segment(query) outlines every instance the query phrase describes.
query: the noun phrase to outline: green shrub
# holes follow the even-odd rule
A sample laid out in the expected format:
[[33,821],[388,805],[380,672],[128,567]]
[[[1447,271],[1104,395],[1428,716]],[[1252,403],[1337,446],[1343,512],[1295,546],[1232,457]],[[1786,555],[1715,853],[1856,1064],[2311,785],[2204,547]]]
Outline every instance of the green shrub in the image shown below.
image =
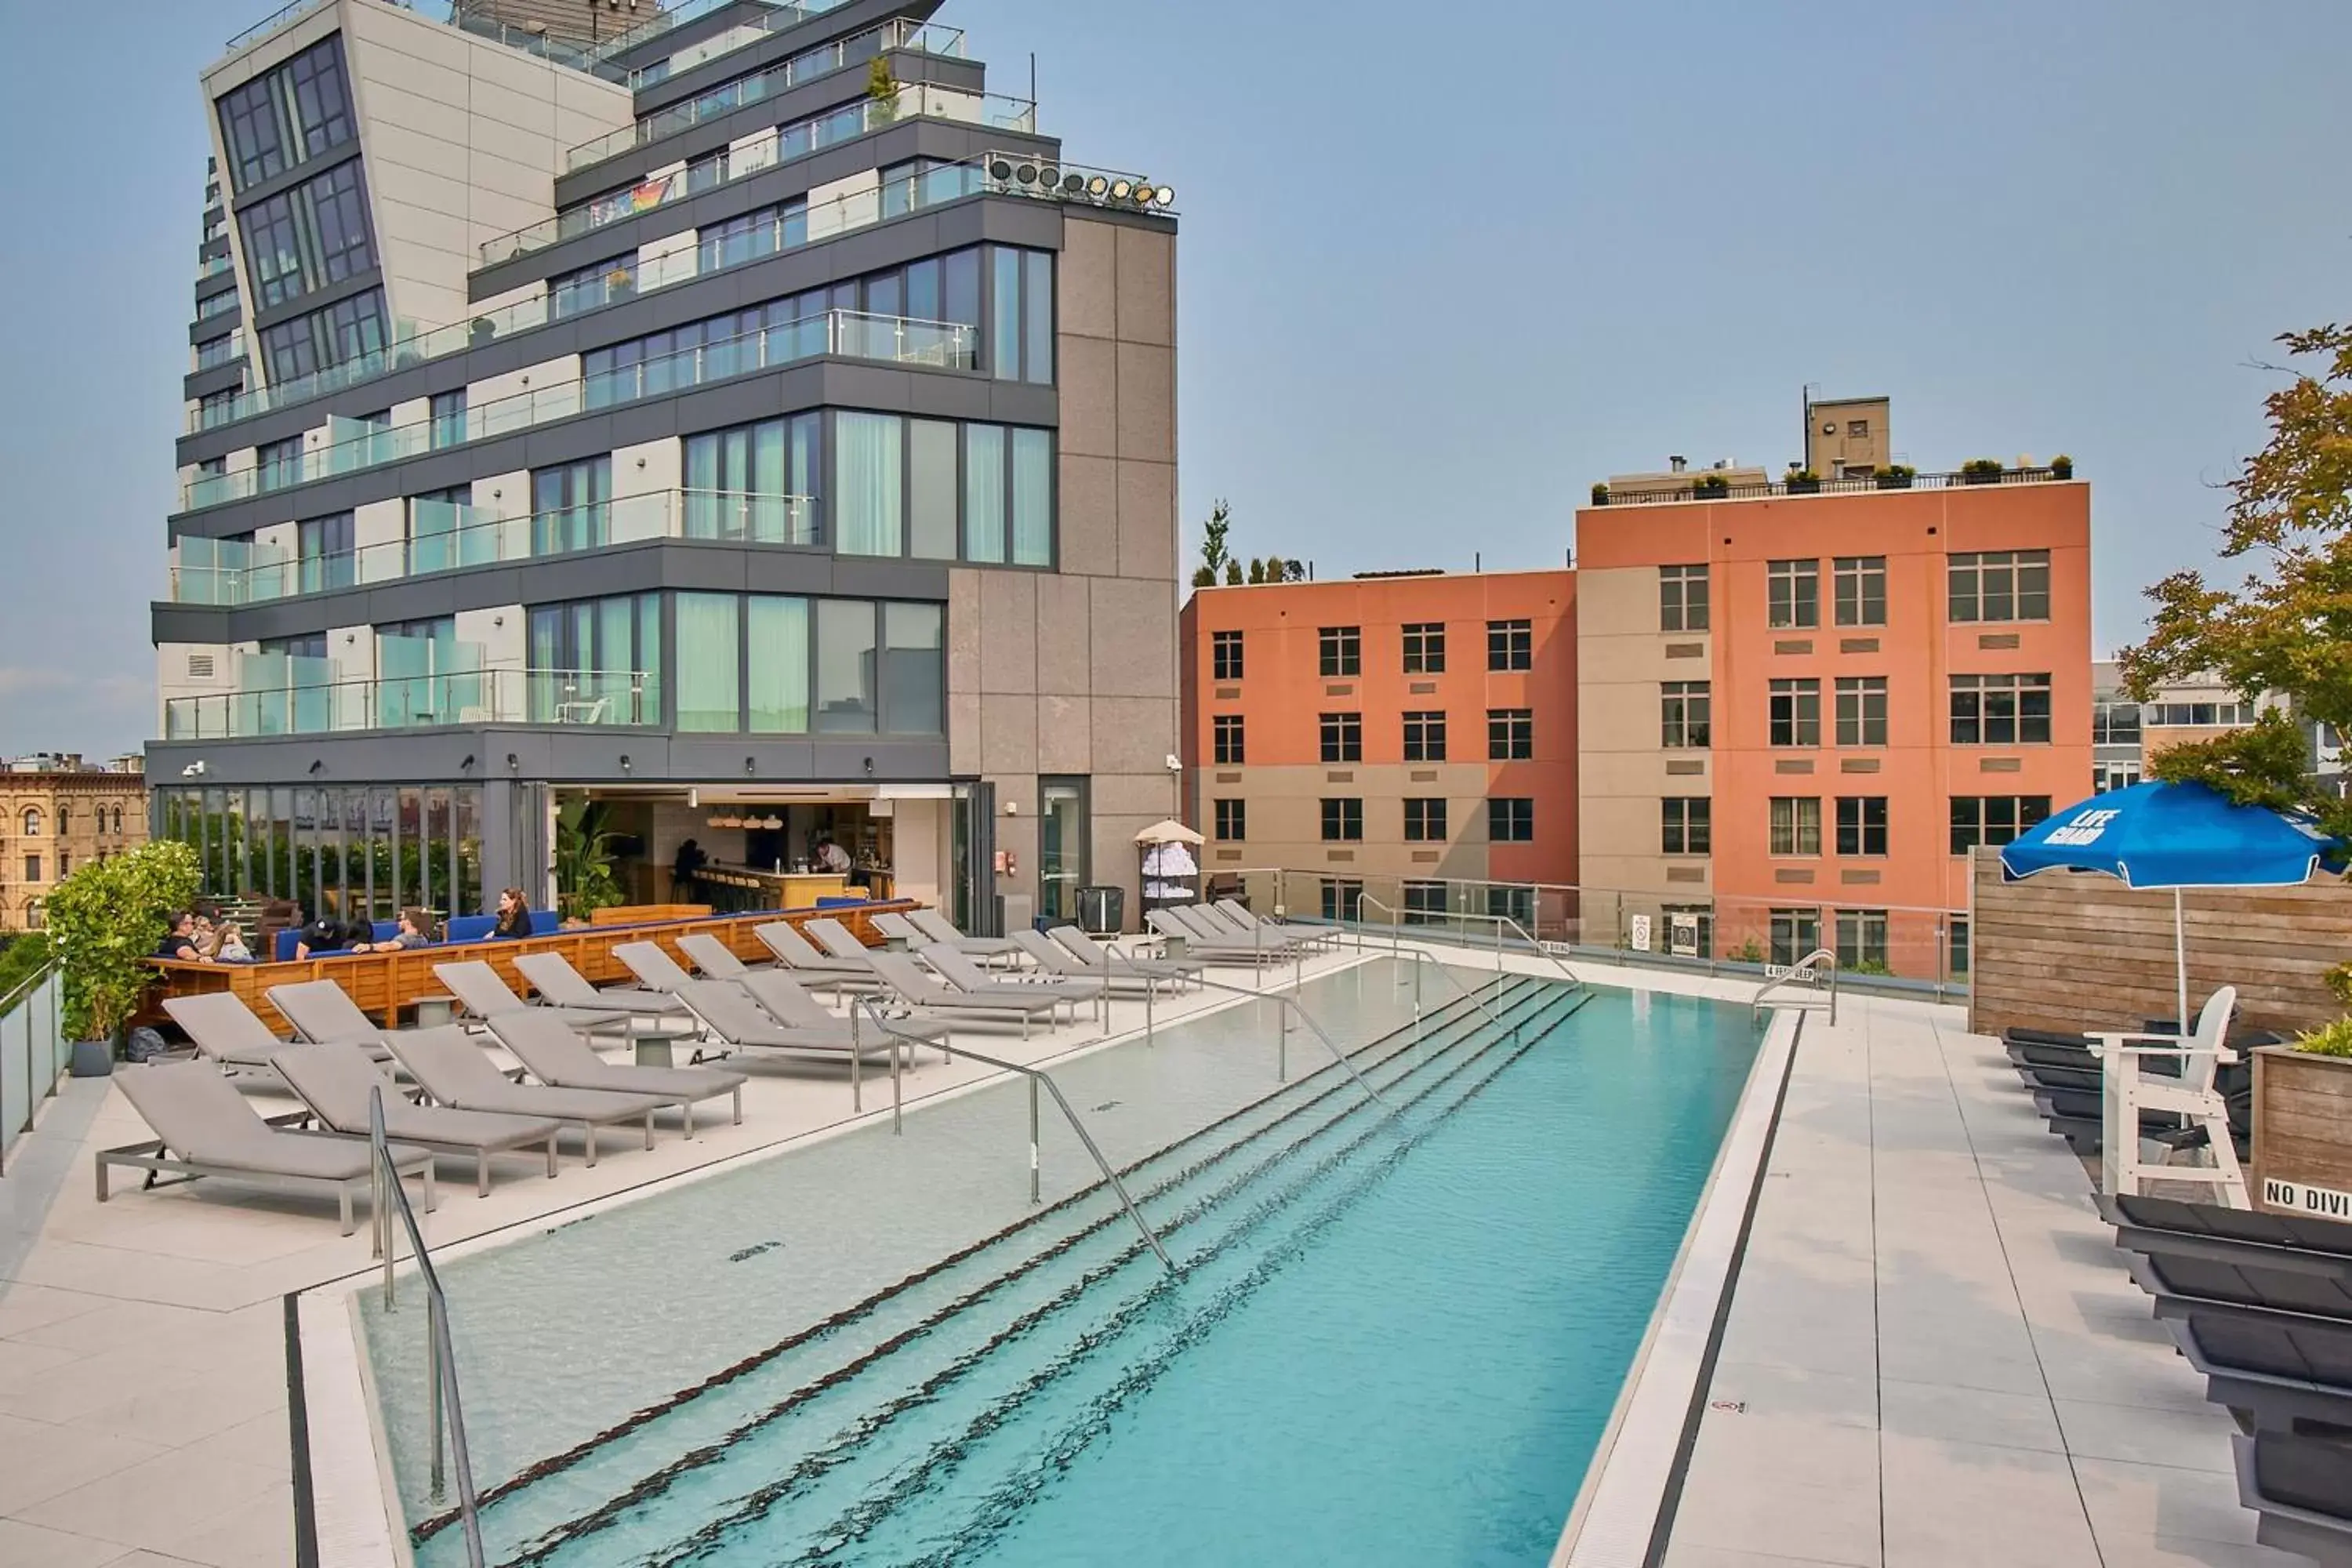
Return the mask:
[[2053,478],[2060,480],[2072,479],[2074,472],[2074,464],[2071,456],[2062,453],[2052,459],[2050,467]]
[[1998,459],[1980,458],[1970,459],[1964,463],[1960,470],[1964,478],[1974,479],[1997,478],[2005,471],[2003,464]]
[[2295,1048],[2305,1053],[2336,1058],[2352,1058],[2352,1016],[2336,1019],[2320,1029],[2301,1035],[2295,1042]]
[[1604,506],[1609,504],[1610,497],[1610,487],[1604,482],[1594,482],[1591,488],[1591,503],[1595,506]]
[[193,903],[202,880],[194,849],[183,842],[163,839],[81,867],[56,887],[45,907],[48,933],[62,962],[64,1022],[69,1038],[113,1040],[136,1011],[158,973],[145,963],[168,931],[171,915]]

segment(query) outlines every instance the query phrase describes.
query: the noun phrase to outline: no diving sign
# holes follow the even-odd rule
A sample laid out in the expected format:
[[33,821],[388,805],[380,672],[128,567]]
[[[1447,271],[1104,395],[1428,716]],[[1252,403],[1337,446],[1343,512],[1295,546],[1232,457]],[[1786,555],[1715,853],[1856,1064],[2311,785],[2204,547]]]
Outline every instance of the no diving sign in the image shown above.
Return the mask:
[[2341,1221],[2352,1220],[2352,1193],[2266,1177],[2262,1184],[2264,1206],[2294,1213]]

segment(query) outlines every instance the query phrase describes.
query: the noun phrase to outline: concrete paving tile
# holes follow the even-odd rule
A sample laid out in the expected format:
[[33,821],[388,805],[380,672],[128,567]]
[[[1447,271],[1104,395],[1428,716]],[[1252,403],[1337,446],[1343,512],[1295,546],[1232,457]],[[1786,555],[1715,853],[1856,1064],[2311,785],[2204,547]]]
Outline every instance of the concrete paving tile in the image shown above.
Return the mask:
[[2185,1541],[2251,1547],[2255,1543],[2256,1514],[2241,1504],[2234,1475],[2202,1469],[2190,1469],[2081,1457],[2073,1463],[2081,1493],[2099,1539]]
[[2011,1393],[1954,1385],[1911,1383],[1890,1378],[1879,1384],[1883,1427],[1889,1435],[2061,1454],[2066,1450],[2061,1429],[2046,1395],[2040,1393]]
[[1953,1564],[1984,1564],[1990,1568],[2098,1568],[2098,1556],[2089,1523],[2067,1468],[2042,1454],[2022,1449],[1888,1435],[1882,1440],[1886,1568],[1947,1568]]
[[106,1568],[121,1561],[123,1549],[119,1542],[43,1529],[14,1520],[0,1519],[0,1568]]
[[1797,1487],[1762,1475],[1712,1470],[1703,1489],[1685,1491],[1674,1524],[1675,1543],[1841,1565],[1844,1568],[1882,1568],[1876,1486]]
[[2207,1409],[2203,1382],[2169,1344],[2100,1333],[2097,1329],[2070,1330],[2037,1323],[2032,1330],[2051,1394],[2056,1398],[2146,1408],[2200,1411]]
[[216,1432],[205,1439],[207,1448],[285,1479],[291,1474],[291,1435],[282,1393],[278,1402],[268,1410]]
[[139,1550],[106,1562],[103,1568],[207,1568],[207,1565],[194,1563],[187,1559]]
[[1839,1426],[1875,1429],[1880,1425],[1878,1382],[1870,1376],[1718,1358],[1708,1391],[1710,1401],[1732,1401],[1745,1405],[1750,1413],[1770,1416],[1808,1418]]
[[2312,1568],[2308,1558],[2254,1544],[2237,1544],[2175,1538],[2124,1538],[2100,1534],[2099,1542],[2104,1568]]
[[2054,1405],[2069,1452],[2081,1457],[2234,1474],[2230,1434],[2236,1428],[2223,1409],[2209,1405],[2196,1410],[2119,1406],[2061,1398]]
[[76,1428],[114,1433],[175,1448],[203,1440],[269,1412],[285,1410],[286,1390],[281,1361],[276,1378],[256,1374],[254,1368],[217,1370],[161,1380],[128,1399],[73,1415],[69,1424]]
[[110,1304],[107,1298],[23,1283],[0,1285],[0,1340],[11,1339],[26,1332]]
[[53,1529],[99,1536],[154,1552],[178,1552],[197,1531],[211,1528],[238,1510],[262,1504],[265,1499],[280,1493],[287,1483],[267,1471],[197,1447],[169,1451],[16,1512],[26,1521]]
[[0,1340],[0,1390],[25,1384],[83,1359],[83,1352],[37,1344],[16,1339]]
[[1819,1559],[1794,1559],[1763,1552],[1700,1545],[1682,1540],[1678,1533],[1669,1543],[1664,1561],[1664,1568],[1838,1568]]
[[0,1415],[0,1514],[16,1515],[33,1506],[167,1452],[162,1445],[112,1435],[61,1428],[43,1423]]
[[282,1482],[263,1496],[247,1500],[233,1510],[190,1532],[174,1550],[186,1559],[215,1568],[291,1568],[295,1561],[290,1485]]

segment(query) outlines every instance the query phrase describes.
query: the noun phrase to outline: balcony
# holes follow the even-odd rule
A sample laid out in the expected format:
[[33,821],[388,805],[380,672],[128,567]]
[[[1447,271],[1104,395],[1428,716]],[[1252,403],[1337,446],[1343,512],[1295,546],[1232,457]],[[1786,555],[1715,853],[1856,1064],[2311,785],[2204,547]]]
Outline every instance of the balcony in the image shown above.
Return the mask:
[[1753,483],[1716,483],[1709,489],[1710,470],[1691,470],[1680,488],[1665,489],[1665,479],[1645,476],[1642,491],[1622,494],[1605,484],[1596,484],[1591,492],[1592,505],[1618,507],[1808,496],[1821,494],[1854,494],[1891,490],[1953,489],[2062,482],[2074,479],[2072,464],[2061,468],[2047,467],[2010,468],[1994,472],[1967,470],[1935,473],[1887,472],[1848,478]]
[[482,267],[521,258],[553,245],[682,200],[896,123],[923,117],[1023,132],[1034,132],[1034,105],[1027,100],[967,92],[927,83],[907,83],[890,101],[868,99],[769,132],[745,145],[720,151],[677,173],[599,199],[481,245],[479,254]]
[[777,6],[766,16],[690,44],[668,57],[629,72],[626,84],[635,91],[758,42],[845,5],[849,0],[799,0]]
[[286,548],[187,535],[179,542],[171,575],[171,603],[232,607],[481,567],[667,539],[820,550],[824,541],[815,497],[674,489],[505,519],[479,519],[470,506],[421,500],[412,501],[407,537],[328,554],[299,556]]
[[803,52],[764,70],[724,84],[698,97],[666,108],[632,124],[568,150],[565,155],[565,173],[576,172],[825,76],[862,64],[891,49],[959,58],[965,52],[962,31],[896,18],[879,27]]
[[667,395],[690,387],[830,356],[953,371],[976,368],[978,331],[971,325],[835,310],[467,408],[462,420],[421,418],[404,426],[382,427],[331,417],[328,442],[306,448],[298,458],[227,473],[191,476],[181,486],[181,510],[194,510],[377,467],[654,395]]
[[356,680],[295,681],[257,689],[170,699],[165,703],[163,740],[176,742],[496,724],[516,724],[614,728],[655,726],[661,722],[660,680],[657,673],[574,669],[538,670],[506,668]]
[[194,369],[199,372],[228,364],[245,356],[247,350],[243,330],[237,328],[224,337],[198,346],[194,355]]
[[202,282],[230,271],[235,264],[230,255],[223,254],[200,258],[197,281]]
[[[990,189],[978,164],[931,168],[916,180],[884,190],[852,193],[813,206],[793,209],[763,237],[753,236],[705,260],[705,247],[682,251],[635,266],[627,289],[611,294],[607,305],[756,261],[781,251],[835,237],[838,234]],[[188,430],[208,429],[300,403],[512,334],[585,314],[590,306],[558,313],[551,296],[544,295],[457,323],[410,334],[387,351],[372,353],[305,377],[245,393],[207,415],[201,409],[190,413]],[[232,292],[219,297],[233,308],[238,300]]]

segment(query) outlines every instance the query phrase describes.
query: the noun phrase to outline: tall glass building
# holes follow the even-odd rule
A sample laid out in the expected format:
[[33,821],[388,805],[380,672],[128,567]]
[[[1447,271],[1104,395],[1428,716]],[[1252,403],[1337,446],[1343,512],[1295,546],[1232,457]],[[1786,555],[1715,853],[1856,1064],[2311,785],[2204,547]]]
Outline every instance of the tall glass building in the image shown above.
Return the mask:
[[[942,904],[972,926],[1073,911],[1079,886],[1135,883],[1135,829],[1176,812],[1174,197],[1152,174],[1065,161],[1028,100],[1000,95],[934,0],[465,1],[444,18],[392,0],[299,0],[238,37],[203,76],[215,163],[195,292],[169,600],[153,605],[162,737],[148,749],[157,832],[197,844],[214,892],[295,898],[310,911],[478,910],[508,884],[554,900],[562,844],[583,815],[611,840],[628,901],[790,902],[822,890],[827,840],[850,858],[850,881]],[[706,861],[690,887],[675,876],[688,838]]]

